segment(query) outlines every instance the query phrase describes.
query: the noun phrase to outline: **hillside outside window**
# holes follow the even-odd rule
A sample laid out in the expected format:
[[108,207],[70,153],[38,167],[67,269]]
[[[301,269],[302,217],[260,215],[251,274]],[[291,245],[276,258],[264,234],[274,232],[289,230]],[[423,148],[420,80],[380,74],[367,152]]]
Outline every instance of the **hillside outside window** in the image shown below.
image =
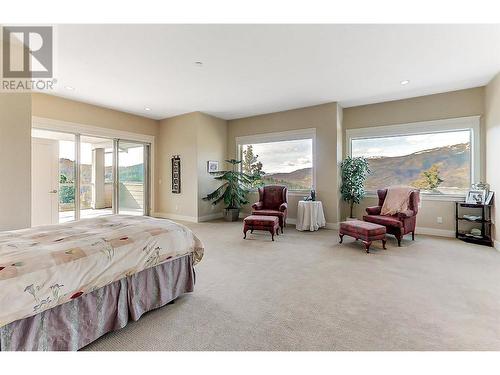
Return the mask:
[[[479,172],[478,164],[479,158],[476,148],[479,137],[479,130],[478,123],[473,126],[466,124],[461,128],[453,129],[453,124],[448,120],[440,130],[439,121],[428,124],[409,124],[406,128],[408,133],[401,132],[405,129],[404,125],[388,127],[387,134],[377,134],[377,130],[383,131],[382,127],[375,129],[358,129],[348,132],[348,146],[350,153],[353,157],[364,157],[368,160],[371,172],[365,184],[365,189],[370,192],[393,185],[406,185],[420,189],[422,193],[429,195],[456,196],[464,196],[470,188],[471,184],[477,180]],[[456,119],[456,125],[460,124],[460,119]]]
[[263,173],[263,182],[267,185],[282,185],[287,186],[289,191],[308,191],[312,189],[314,185],[314,160],[313,156],[314,140],[313,135],[305,134],[280,134],[256,136],[255,138],[246,137],[249,141],[242,141],[238,142],[238,154],[241,161],[241,170],[246,173],[251,174],[258,172]]

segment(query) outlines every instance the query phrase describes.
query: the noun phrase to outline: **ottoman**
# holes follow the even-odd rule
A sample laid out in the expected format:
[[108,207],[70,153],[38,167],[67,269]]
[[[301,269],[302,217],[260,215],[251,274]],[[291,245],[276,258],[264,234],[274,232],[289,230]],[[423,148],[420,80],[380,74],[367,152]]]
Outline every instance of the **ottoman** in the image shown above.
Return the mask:
[[374,240],[382,240],[383,249],[386,249],[386,241],[385,237],[386,233],[386,227],[384,226],[373,223],[356,220],[350,221],[341,222],[339,229],[340,243],[342,243],[344,234],[357,239],[362,240],[365,246],[366,252],[369,253],[370,246]]
[[272,236],[272,241],[274,241],[274,234],[279,235],[279,218],[274,216],[250,215],[244,219],[244,226],[243,230],[244,234],[244,239],[246,239],[246,233],[249,229],[253,234],[253,230],[260,230],[269,231]]

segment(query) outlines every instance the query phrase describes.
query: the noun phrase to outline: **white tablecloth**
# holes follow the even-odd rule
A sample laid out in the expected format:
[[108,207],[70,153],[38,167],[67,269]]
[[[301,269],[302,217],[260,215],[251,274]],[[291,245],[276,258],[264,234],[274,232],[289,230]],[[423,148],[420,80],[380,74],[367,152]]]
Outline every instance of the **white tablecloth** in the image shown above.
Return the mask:
[[299,201],[298,204],[297,218],[296,229],[300,231],[306,231],[304,230],[315,231],[322,227],[326,227],[326,222],[321,201]]

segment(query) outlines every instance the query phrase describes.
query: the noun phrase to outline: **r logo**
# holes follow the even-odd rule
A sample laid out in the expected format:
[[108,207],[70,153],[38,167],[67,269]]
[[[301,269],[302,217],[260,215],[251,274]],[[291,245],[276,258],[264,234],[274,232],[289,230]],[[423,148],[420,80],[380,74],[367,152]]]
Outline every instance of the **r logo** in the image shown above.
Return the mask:
[[51,78],[53,73],[53,34],[51,26],[30,26],[26,27],[16,26],[3,27],[3,78]]

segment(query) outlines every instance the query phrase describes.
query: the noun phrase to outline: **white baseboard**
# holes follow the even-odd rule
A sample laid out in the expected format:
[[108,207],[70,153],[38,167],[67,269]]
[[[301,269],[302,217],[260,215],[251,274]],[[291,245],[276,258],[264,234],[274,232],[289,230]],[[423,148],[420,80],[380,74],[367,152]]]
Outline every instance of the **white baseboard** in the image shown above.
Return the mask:
[[455,237],[455,231],[453,230],[449,230],[439,229],[424,227],[416,227],[415,233],[418,234],[428,235],[453,238]]
[[339,228],[339,223],[328,223],[327,221],[326,225],[326,229],[338,230]]
[[179,214],[169,213],[156,212],[152,213],[153,218],[154,217],[163,218],[174,220],[176,220],[190,222],[194,222],[194,223],[198,222],[198,218],[193,216],[177,215]]
[[[154,212],[151,216],[156,217],[165,218],[175,220],[191,222],[201,222],[213,220],[223,218],[223,213],[219,212],[199,217],[180,215],[172,213],[168,213]],[[422,227],[416,227],[416,234],[428,235],[452,238],[455,237],[455,231],[451,230],[438,229],[434,228]],[[338,230],[339,226],[339,223],[328,223],[327,221],[325,229]],[[296,225],[296,218],[287,218],[287,224]],[[494,248],[500,251],[500,241],[494,241]],[[251,214],[247,212],[240,212],[240,218],[244,218]]]
[[214,220],[219,219],[224,217],[223,213],[222,212],[218,212],[216,213],[210,214],[198,217],[198,222],[202,222]]
[[500,251],[500,241],[498,241],[494,240],[493,242],[493,246],[495,250]]

